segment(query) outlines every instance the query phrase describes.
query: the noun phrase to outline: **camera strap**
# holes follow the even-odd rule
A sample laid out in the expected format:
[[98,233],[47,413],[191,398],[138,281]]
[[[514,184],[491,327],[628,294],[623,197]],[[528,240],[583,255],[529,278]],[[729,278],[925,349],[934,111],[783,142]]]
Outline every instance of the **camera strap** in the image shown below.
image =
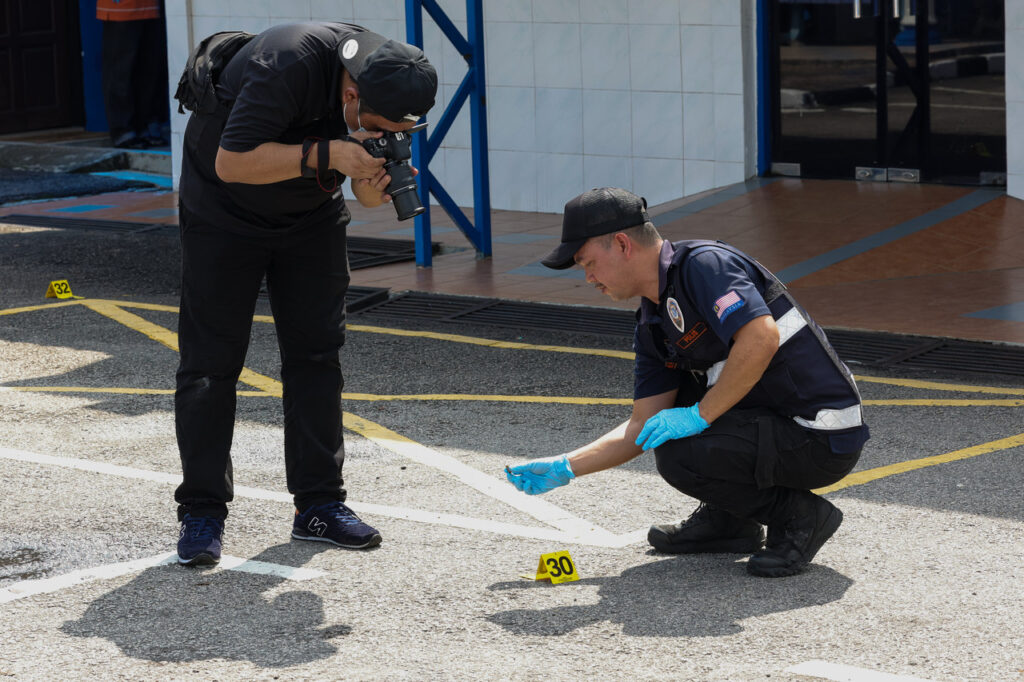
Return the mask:
[[[331,173],[333,181],[332,187],[325,187],[323,179],[330,171],[330,140],[317,137],[306,137],[302,144],[302,155],[300,163],[300,173],[303,178],[315,178],[321,190],[328,193],[332,193],[338,188],[338,173]],[[313,169],[308,166],[308,157],[315,145],[317,152],[317,168]]]
[[336,174],[332,174],[333,184],[329,189],[325,187],[321,178],[322,176],[326,176],[330,169],[330,141],[325,139],[318,140],[317,149],[318,154],[317,181],[322,191],[330,193],[334,192],[338,185],[338,179]]

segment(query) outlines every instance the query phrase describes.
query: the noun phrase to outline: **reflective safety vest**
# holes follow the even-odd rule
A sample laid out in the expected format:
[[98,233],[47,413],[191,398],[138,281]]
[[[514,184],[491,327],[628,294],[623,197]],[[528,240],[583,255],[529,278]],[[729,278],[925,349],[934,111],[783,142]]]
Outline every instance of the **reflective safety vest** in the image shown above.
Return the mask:
[[132,21],[150,19],[157,19],[161,17],[160,4],[159,0],[97,0],[97,19],[104,21]]
[[[713,247],[728,251],[754,266],[764,278],[763,297],[780,331],[779,348],[762,377],[736,407],[767,407],[792,418],[803,427],[828,434],[844,433],[852,435],[863,429],[860,395],[851,372],[838,358],[822,330],[796,302],[783,284],[769,271],[749,256],[722,242],[699,240],[674,241],[675,252],[667,274],[665,295],[658,307],[658,315],[643,325],[657,352],[664,361],[667,369],[693,372],[709,388],[716,383],[725,365],[729,347],[714,334],[689,298],[683,286],[686,261],[695,252]],[[676,299],[683,317],[691,326],[681,331],[670,324],[665,301],[670,298]]]

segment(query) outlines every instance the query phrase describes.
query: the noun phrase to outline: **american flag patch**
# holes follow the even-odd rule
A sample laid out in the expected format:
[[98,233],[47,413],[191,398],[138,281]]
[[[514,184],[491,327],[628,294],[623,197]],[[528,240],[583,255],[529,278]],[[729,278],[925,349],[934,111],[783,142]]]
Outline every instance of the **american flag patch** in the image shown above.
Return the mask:
[[720,321],[723,321],[730,313],[743,306],[744,300],[737,294],[735,290],[732,290],[715,301],[713,309]]

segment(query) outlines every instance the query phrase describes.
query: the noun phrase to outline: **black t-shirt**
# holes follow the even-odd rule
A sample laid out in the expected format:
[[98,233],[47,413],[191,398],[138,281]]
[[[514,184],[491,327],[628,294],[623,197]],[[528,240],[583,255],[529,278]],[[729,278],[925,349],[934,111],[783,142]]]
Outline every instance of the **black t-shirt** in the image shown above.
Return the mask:
[[337,219],[341,212],[347,213],[341,189],[342,175],[331,171],[324,181],[299,177],[271,184],[224,183],[217,177],[214,167],[218,147],[235,152],[247,152],[266,142],[298,144],[308,137],[335,139],[347,133],[340,101],[342,68],[337,48],[350,34],[366,30],[356,25],[325,22],[307,22],[272,27],[247,43],[225,68],[218,83],[218,94],[224,102],[235,102],[227,119],[193,114],[186,129],[180,190],[181,201],[191,212],[228,230],[239,232],[293,230]]

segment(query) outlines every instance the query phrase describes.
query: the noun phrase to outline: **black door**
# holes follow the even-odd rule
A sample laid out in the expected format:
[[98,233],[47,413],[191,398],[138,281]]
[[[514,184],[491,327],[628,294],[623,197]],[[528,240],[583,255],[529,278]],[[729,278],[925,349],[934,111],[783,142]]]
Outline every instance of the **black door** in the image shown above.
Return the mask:
[[0,133],[9,133],[82,124],[82,111],[80,42],[78,30],[78,4],[69,0],[0,0]]
[[774,112],[772,148],[773,170],[781,174],[883,181],[925,181],[964,184],[1005,184],[1006,162],[1004,0],[819,0],[815,2],[772,1],[770,8],[774,39]]

